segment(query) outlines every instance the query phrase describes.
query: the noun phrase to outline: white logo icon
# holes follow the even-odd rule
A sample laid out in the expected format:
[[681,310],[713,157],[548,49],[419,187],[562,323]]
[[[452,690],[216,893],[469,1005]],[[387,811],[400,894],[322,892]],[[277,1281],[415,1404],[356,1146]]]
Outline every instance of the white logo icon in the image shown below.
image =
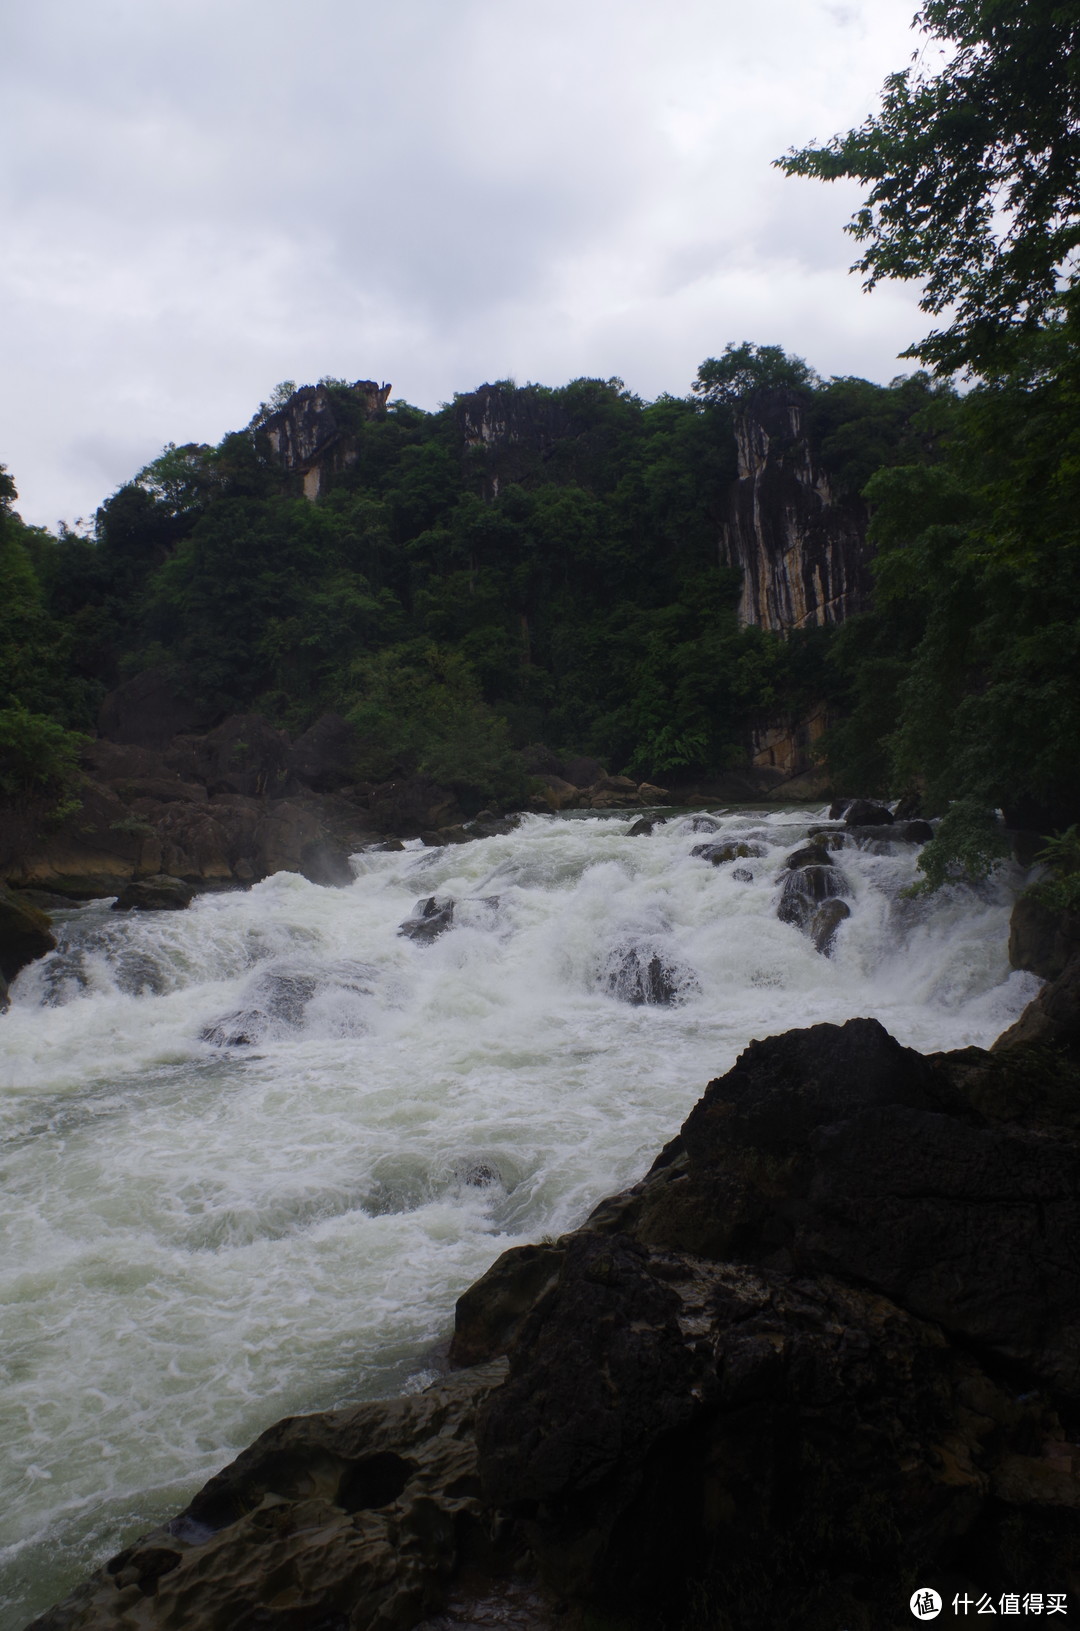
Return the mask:
[[942,1598],[933,1588],[918,1588],[910,1598],[910,1609],[915,1618],[921,1620],[932,1620],[938,1616],[942,1608]]

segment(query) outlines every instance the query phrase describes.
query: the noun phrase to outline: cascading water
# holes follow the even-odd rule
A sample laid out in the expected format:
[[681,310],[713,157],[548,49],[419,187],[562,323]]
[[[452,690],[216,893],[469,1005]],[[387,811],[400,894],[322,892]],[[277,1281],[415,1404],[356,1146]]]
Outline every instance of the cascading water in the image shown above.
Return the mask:
[[[917,851],[884,840],[833,854],[849,909],[825,958],[798,924],[779,921],[783,861],[822,814],[746,812],[673,818],[646,837],[629,835],[633,817],[527,818],[514,834],[452,848],[364,854],[353,887],[327,890],[282,873],[244,893],[202,895],[187,912],[120,916],[100,902],[62,916],[60,950],[22,973],[0,1027],[4,1047],[0,1101],[7,1248],[0,1268],[3,1345],[0,1628],[14,1631],[110,1553],[172,1511],[263,1428],[278,1417],[422,1384],[459,1293],[508,1245],[579,1224],[596,1201],[639,1176],[714,1076],[726,1070],[749,1039],[806,1024],[874,1014],[904,1043],[928,1050],[988,1043],[1019,1014],[1039,982],[1009,971],[1004,950],[1014,879],[907,900]],[[707,839],[750,852],[718,865],[690,852]],[[430,931],[397,932],[426,913]]]

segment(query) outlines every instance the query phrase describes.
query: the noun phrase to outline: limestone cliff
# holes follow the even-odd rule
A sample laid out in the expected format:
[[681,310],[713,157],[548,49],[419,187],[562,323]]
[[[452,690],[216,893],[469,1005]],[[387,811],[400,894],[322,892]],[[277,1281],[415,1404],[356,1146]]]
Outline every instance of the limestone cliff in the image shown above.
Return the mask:
[[482,494],[488,501],[497,497],[501,485],[525,479],[550,459],[558,444],[574,434],[569,412],[548,394],[531,387],[520,389],[504,381],[480,386],[477,390],[455,399],[455,419],[467,464],[473,465],[480,477]]
[[737,410],[735,422],[739,474],[729,493],[728,510],[721,531],[721,561],[742,570],[741,621],[781,632],[836,623],[868,607],[871,587],[866,529],[867,513],[862,501],[837,494],[805,429],[803,399],[795,390],[779,389],[757,392]]
[[[286,404],[265,422],[264,429],[274,453],[288,472],[302,475],[304,495],[312,501],[318,498],[331,475],[355,462],[357,449],[351,425],[343,422],[340,406],[335,407],[333,389],[321,384],[296,390]],[[350,387],[363,418],[370,418],[385,407],[392,386],[362,379]]]

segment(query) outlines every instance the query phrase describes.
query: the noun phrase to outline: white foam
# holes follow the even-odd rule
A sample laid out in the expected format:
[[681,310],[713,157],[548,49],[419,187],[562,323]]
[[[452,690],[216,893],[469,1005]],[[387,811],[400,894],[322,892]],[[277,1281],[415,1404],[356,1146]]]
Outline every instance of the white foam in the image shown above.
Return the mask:
[[[721,815],[714,837],[764,843],[747,883],[689,853],[711,836],[683,817],[633,839],[625,815],[592,820],[528,819],[517,833],[460,847],[362,855],[352,887],[334,891],[282,874],[245,893],[201,896],[187,912],[120,916],[99,905],[70,916],[60,951],[22,974],[1,1022],[0,1110],[8,1249],[0,1266],[3,1361],[0,1626],[19,1627],[97,1560],[177,1506],[218,1466],[276,1417],[393,1389],[424,1367],[430,1343],[447,1336],[454,1299],[508,1243],[574,1226],[603,1195],[638,1177],[713,1077],[728,1068],[747,1040],[798,1025],[873,1013],[903,1042],[926,1049],[987,1043],[1022,1010],[1037,982],[1009,972],[1005,952],[1013,878],[912,903],[899,894],[914,875],[914,851],[838,853],[853,905],[830,960],[775,915],[780,865],[807,827],[807,813]],[[675,968],[679,1006],[633,1006],[612,997],[611,967],[636,946]],[[428,945],[397,935],[419,897],[454,896],[455,927]],[[201,1035],[237,1014],[250,1046],[215,1046]]]

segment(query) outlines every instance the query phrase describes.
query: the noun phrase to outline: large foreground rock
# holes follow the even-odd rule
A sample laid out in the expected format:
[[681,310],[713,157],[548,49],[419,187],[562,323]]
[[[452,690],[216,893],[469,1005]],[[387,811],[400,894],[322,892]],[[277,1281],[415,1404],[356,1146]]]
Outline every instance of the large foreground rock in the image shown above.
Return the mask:
[[52,933],[48,916],[36,906],[20,899],[16,894],[0,885],[0,977],[9,982],[28,964],[56,947],[57,942]]
[[205,1487],[182,1514],[116,1556],[63,1604],[33,1622],[34,1631],[96,1631],[153,1626],[190,1627],[192,1631],[339,1631],[363,1627],[407,1631],[442,1598],[442,1589],[456,1568],[481,1547],[486,1528],[479,1493],[474,1423],[477,1404],[502,1380],[506,1366],[498,1363],[444,1381],[420,1395],[280,1422]]
[[582,1228],[559,1240],[508,1250],[459,1301],[451,1359],[470,1368],[416,1397],[281,1423],[200,1493],[182,1515],[123,1553],[35,1626],[35,1631],[403,1631],[503,1625],[525,1631],[776,1631],[901,1631],[915,1585],[971,1596],[1067,1592],[1080,1586],[1080,1095],[1073,1056],[1046,1040],[922,1057],[866,1019],[796,1031],[751,1044],[728,1073],[712,1083],[644,1180],[601,1204]]

